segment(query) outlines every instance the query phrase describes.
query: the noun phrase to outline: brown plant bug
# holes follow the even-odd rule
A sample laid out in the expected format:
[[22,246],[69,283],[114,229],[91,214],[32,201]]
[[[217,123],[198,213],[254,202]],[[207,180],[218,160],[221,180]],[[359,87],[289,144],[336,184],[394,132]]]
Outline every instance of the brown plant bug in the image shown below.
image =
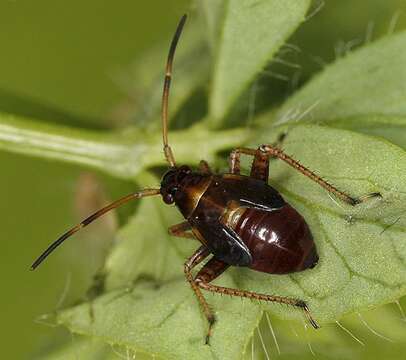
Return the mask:
[[[303,300],[218,286],[210,283],[231,266],[247,267],[257,271],[273,274],[288,274],[313,268],[318,262],[318,254],[309,228],[303,217],[292,207],[288,204],[276,190],[267,184],[270,158],[277,158],[283,161],[346,203],[354,206],[372,197],[381,196],[377,192],[358,198],[354,198],[330,184],[273,145],[260,145],[258,149],[242,148],[233,149],[229,157],[229,174],[213,174],[208,164],[202,159],[196,172],[186,165],[178,166],[168,141],[168,101],[174,55],[176,47],[186,19],[184,14],[178,25],[170,46],[166,67],[162,101],[163,149],[170,169],[164,175],[159,189],[146,189],[128,195],[99,210],[68,231],[48,247],[31,266],[32,271],[38,267],[51,252],[69,237],[107,212],[118,207],[131,200],[150,196],[161,195],[166,204],[175,204],[186,220],[169,228],[169,233],[174,236],[198,240],[202,244],[184,265],[184,272],[201,306],[209,325],[206,341],[208,345],[215,317],[201,290],[258,300],[288,304],[302,309],[309,322],[315,329],[319,327],[311,315],[307,305]],[[240,154],[252,156],[253,160],[250,176],[240,175]],[[192,270],[210,255],[211,257],[195,276]]]

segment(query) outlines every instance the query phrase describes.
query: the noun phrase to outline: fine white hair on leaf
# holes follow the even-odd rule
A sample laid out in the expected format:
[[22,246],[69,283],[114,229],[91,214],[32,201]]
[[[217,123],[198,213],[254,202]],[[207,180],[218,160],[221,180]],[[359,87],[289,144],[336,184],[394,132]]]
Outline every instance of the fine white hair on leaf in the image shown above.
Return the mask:
[[272,335],[277,351],[280,356],[281,354],[281,353],[279,345],[277,340],[276,335],[274,330],[270,319],[268,313],[265,313],[266,319]]
[[325,5],[325,1],[323,0],[318,0],[314,2],[313,1],[312,7],[309,13],[305,18],[305,21],[308,21],[318,13],[319,13],[324,6]]
[[393,15],[389,23],[387,34],[388,35],[389,35],[393,34],[397,25],[401,12],[400,10],[397,10]]
[[268,70],[265,70],[261,73],[264,74],[266,76],[277,79],[282,81],[289,82],[290,80],[290,78],[288,76],[278,73]]
[[60,326],[54,321],[52,322],[48,320],[56,315],[54,314],[50,313],[52,314],[44,314],[37,316],[34,320],[34,322],[38,324],[45,325],[52,328]]
[[397,306],[400,312],[401,316],[401,320],[406,322],[406,316],[404,311],[398,299],[397,301],[396,299],[395,303]]
[[300,70],[298,70],[294,72],[291,78],[291,80],[289,86],[290,90],[292,93],[298,89],[299,85],[299,81],[302,74],[302,71]]
[[306,116],[310,114],[311,115],[312,110],[313,110],[318,106],[321,101],[321,99],[317,99],[316,101],[311,104],[305,109],[302,112],[300,105],[296,108],[294,108],[290,109],[283,114],[280,119],[275,122],[275,125],[280,125],[284,123],[291,121],[289,120],[294,120],[294,122],[298,122]]
[[[118,350],[116,349],[115,348],[116,345],[114,344],[110,344],[111,349],[117,357],[118,357],[122,359],[127,360],[129,359],[128,354],[128,352],[127,350],[125,355]],[[128,348],[126,349],[128,350]]]
[[296,108],[292,108],[290,109],[289,109],[281,116],[279,120],[277,120],[275,124],[277,125],[280,124],[287,122],[291,119],[295,117],[295,116],[298,112],[298,109]]
[[342,325],[339,321],[336,321],[336,324],[352,338],[361,345],[364,346],[365,346],[364,342],[362,341],[357,337],[348,329]]
[[364,43],[367,44],[371,42],[372,41],[373,33],[374,28],[375,24],[373,21],[369,21],[367,25],[365,36],[365,38]]
[[296,69],[300,69],[302,66],[299,64],[288,61],[280,57],[274,57],[272,60],[273,63],[278,63],[286,66],[292,68]]
[[338,206],[336,207],[338,207],[343,210],[347,210],[335,199],[334,198],[331,194],[331,193],[327,191],[327,194],[334,204]]
[[255,340],[253,335],[251,343],[251,359],[254,360],[254,354],[255,356],[254,348]]
[[317,107],[321,100],[319,99],[317,100],[307,108],[300,114],[296,117],[295,121],[297,122],[299,121],[309,114],[311,114],[312,110]]
[[313,356],[316,356],[311,344],[309,340],[307,335],[308,325],[305,323],[303,323],[305,331],[305,337],[307,345],[309,349],[309,350]]
[[301,53],[302,51],[298,45],[286,42],[282,45],[282,49],[289,49],[298,53]]
[[362,316],[361,313],[358,312],[357,314],[360,320],[366,328],[370,331],[375,335],[380,338],[390,342],[393,343],[395,342],[391,339],[379,333],[370,326],[365,320]]
[[63,290],[56,304],[55,309],[57,310],[61,308],[69,292],[71,284],[72,273],[69,271],[66,276],[66,278]]
[[270,360],[270,358],[264,342],[260,328],[260,326],[258,326],[257,329],[260,340],[265,354],[267,360]]

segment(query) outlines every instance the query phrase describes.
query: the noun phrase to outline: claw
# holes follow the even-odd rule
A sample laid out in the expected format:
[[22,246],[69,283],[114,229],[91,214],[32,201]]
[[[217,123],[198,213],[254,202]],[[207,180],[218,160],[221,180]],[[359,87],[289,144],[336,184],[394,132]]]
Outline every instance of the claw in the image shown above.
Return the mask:
[[208,332],[205,339],[205,344],[210,346],[210,339],[212,331],[212,328],[213,326],[216,321],[216,319],[214,315],[213,315],[208,318],[209,326]]
[[374,193],[367,194],[362,196],[358,198],[352,199],[352,201],[351,205],[356,205],[364,202],[368,200],[369,199],[377,197],[382,198],[382,195],[378,192],[372,192]]
[[298,306],[302,308],[304,312],[306,317],[315,330],[320,328],[320,327],[316,321],[315,321],[311,315],[311,314],[307,305],[304,301],[300,300],[296,303],[296,306]]

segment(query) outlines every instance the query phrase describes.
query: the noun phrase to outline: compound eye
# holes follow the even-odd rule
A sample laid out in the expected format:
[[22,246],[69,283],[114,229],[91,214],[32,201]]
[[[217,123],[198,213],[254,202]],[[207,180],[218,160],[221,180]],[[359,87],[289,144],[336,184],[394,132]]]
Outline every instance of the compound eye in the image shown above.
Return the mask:
[[174,198],[172,194],[168,193],[163,196],[163,201],[167,204],[172,204],[174,202]]

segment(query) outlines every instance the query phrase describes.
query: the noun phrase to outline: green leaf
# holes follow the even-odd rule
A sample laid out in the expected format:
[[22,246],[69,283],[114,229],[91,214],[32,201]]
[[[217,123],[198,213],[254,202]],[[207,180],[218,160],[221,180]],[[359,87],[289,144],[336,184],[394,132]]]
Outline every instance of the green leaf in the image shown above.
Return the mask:
[[[160,196],[151,198],[142,199],[136,212],[126,225],[117,234],[117,244],[108,258],[106,264],[106,289],[114,289],[130,285],[140,278],[146,278],[161,283],[167,282],[179,278],[185,259],[197,249],[198,243],[192,240],[170,237],[167,229],[172,225],[184,221],[176,209],[164,205]],[[137,177],[137,182],[143,186],[158,186],[158,178],[147,174],[143,174]]]
[[[314,269],[295,274],[281,276],[265,274],[242,268],[233,268],[218,280],[222,284],[259,292],[299,298],[307,301],[314,316],[323,326],[320,332],[312,331],[319,341],[329,337],[326,323],[338,321],[346,314],[355,313],[397,300],[406,293],[406,247],[403,241],[406,224],[405,202],[406,198],[406,152],[384,140],[349,131],[301,124],[290,129],[283,145],[287,152],[340,188],[355,196],[378,191],[384,196],[354,207],[342,203],[330,196],[318,185],[280,161],[271,161],[271,183],[304,216],[312,231],[320,257],[319,263]],[[183,278],[182,263],[197,244],[186,239],[170,239],[166,232],[167,226],[180,220],[174,216],[175,209],[165,205],[157,199],[143,199],[135,216],[119,235],[120,241],[108,260],[107,293],[90,303],[84,304],[59,314],[58,321],[75,333],[90,335],[106,342],[170,359],[183,358],[186,354],[193,359],[219,358],[241,359],[248,352],[247,347],[264,309],[282,318],[303,318],[301,312],[272,304],[256,304],[240,300],[206,295],[218,317],[210,349],[202,345],[206,324],[191,290]],[[279,128],[270,135],[265,128],[255,141],[274,141],[285,128]],[[149,176],[143,175],[140,181],[154,182]]]
[[[258,328],[254,331],[255,335],[242,358],[247,360],[262,359],[266,358],[265,351],[271,359],[280,355],[284,359],[314,359],[315,354],[318,358],[326,359],[337,358],[351,358],[370,360],[372,358],[384,358],[397,359],[399,354],[405,351],[406,337],[404,331],[404,319],[396,304],[388,304],[377,309],[348,316],[338,324],[331,326],[326,326],[317,331],[310,331],[300,323],[289,321],[280,320],[273,316],[263,316]],[[98,339],[76,335],[72,335],[72,341],[51,352],[48,356],[41,355],[40,359],[50,360],[78,358],[91,359],[117,359],[117,357],[143,359],[155,359],[154,355],[134,351],[127,346],[109,345]]]
[[[255,357],[247,356],[245,360],[259,359],[266,359],[265,348],[270,359],[278,358],[279,352],[282,359],[361,359],[365,360],[378,359],[400,359],[399,355],[406,350],[406,335],[404,331],[404,320],[396,304],[389,304],[373,310],[355,313],[346,317],[335,324],[331,324],[316,331],[310,330],[302,323],[287,321],[282,321],[272,316],[266,317],[262,320],[259,327],[263,340],[263,345],[258,335],[253,345]],[[278,353],[276,345],[280,348]]]
[[[84,304],[59,314],[58,322],[67,326],[74,333],[91,335],[108,343],[129,348],[133,351],[140,351],[166,359],[183,359],[187,355],[187,359],[239,359],[244,353],[251,337],[261,317],[261,311],[254,304],[247,302],[243,305],[238,301],[226,300],[212,297],[215,310],[220,300],[224,308],[215,312],[218,320],[214,330],[216,335],[212,337],[211,346],[204,345],[204,338],[207,326],[206,321],[199,313],[199,306],[189,286],[184,280],[169,283],[159,288],[146,283],[124,292],[120,290],[103,295],[91,304]],[[93,312],[88,312],[91,305]]]
[[100,341],[94,340],[88,340],[78,339],[80,336],[76,336],[72,339],[72,343],[65,344],[62,346],[52,351],[49,351],[48,354],[43,354],[37,359],[48,360],[68,360],[78,358],[89,360],[106,359],[117,359],[109,345]]
[[[316,126],[299,125],[290,128],[283,146],[286,152],[339,188],[354,196],[360,196],[374,192],[381,192],[383,199],[376,198],[354,207],[340,202],[318,185],[281,161],[272,161],[270,181],[305,218],[309,224],[317,246],[320,258],[319,264],[312,270],[286,276],[271,276],[246,270],[235,271],[234,276],[240,287],[267,293],[281,294],[301,298],[307,301],[315,317],[322,323],[336,321],[346,314],[393,301],[406,294],[406,247],[403,240],[406,227],[406,213],[404,204],[406,199],[406,154],[404,150],[380,139],[348,131]],[[299,314],[269,305],[269,309],[283,317],[295,317]],[[258,142],[275,142],[278,130],[268,137],[265,129]]]
[[212,91],[210,95],[210,114],[212,118],[212,125],[218,125],[221,120],[227,113],[238,97],[253,79],[271,59],[274,54],[295,29],[303,21],[310,2],[306,0],[301,1],[287,0],[282,2],[275,0],[262,1],[250,0],[229,0],[226,5],[222,33],[215,62],[212,83]]
[[382,137],[395,144],[405,149],[406,147],[406,117],[383,116],[377,115],[371,116],[364,116],[331,121],[329,125],[339,128],[350,129],[366,134]]
[[224,12],[226,5],[226,1],[222,0],[213,0],[209,2],[202,0],[198,0],[197,4],[201,14],[202,14],[207,28],[207,32],[208,42],[209,43],[213,53],[215,53],[219,42],[219,38],[221,33],[221,28],[224,16]]
[[406,112],[406,69],[404,65],[406,61],[406,52],[404,44],[406,43],[406,31],[395,35],[382,38],[351,53],[325,68],[321,73],[317,75],[292,97],[288,99],[278,112],[276,124],[283,124],[289,122],[307,121],[328,122],[332,120],[358,116],[377,115],[405,116]]

